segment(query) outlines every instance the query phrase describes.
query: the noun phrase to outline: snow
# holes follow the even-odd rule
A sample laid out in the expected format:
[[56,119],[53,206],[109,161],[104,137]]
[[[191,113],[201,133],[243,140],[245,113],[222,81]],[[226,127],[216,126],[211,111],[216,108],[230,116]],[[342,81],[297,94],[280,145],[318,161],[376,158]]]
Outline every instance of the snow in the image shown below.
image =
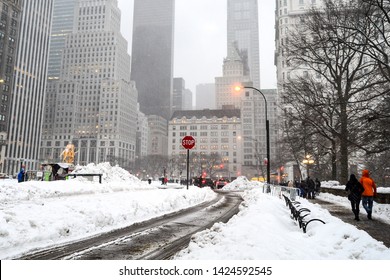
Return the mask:
[[[345,185],[339,185],[341,184],[337,181],[325,181],[321,182],[321,184],[322,187],[338,189],[345,189]],[[377,187],[378,194],[379,193],[384,193],[389,194],[390,192],[390,188],[388,187]],[[358,175],[357,177],[359,178]]]
[[[149,183],[140,180],[119,167],[111,167],[108,163],[96,165],[92,164],[85,167],[76,167],[75,173],[103,173],[103,181],[100,185],[97,177],[92,180],[83,177],[61,181],[45,182],[31,181],[19,183],[15,180],[0,180],[0,259],[13,259],[30,250],[69,242],[91,236],[186,208],[215,198],[216,194],[209,188],[186,187],[174,183],[163,187],[160,182]],[[305,234],[290,216],[290,211],[282,198],[278,188],[272,188],[270,193],[266,193],[262,183],[248,181],[245,177],[240,177],[223,188],[223,191],[236,191],[242,194],[244,201],[240,208],[240,212],[227,223],[218,223],[209,229],[194,235],[189,246],[174,257],[178,260],[206,260],[210,259],[243,260],[356,260],[390,260],[390,249],[371,237],[365,232],[332,216],[313,201],[297,198],[303,206],[309,208],[313,217],[321,219],[327,223],[314,222],[309,225]],[[373,217],[390,223],[390,205],[380,205],[375,203]],[[349,207],[348,199],[326,194],[320,194],[321,198]]]

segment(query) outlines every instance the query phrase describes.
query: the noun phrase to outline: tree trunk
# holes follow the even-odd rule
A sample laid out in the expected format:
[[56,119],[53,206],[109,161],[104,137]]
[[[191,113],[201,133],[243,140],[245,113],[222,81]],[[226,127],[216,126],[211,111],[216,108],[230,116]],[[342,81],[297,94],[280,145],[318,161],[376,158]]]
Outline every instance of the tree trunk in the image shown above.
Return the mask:
[[331,161],[332,175],[332,180],[337,180],[337,154],[336,141],[333,140],[332,143]]
[[341,184],[346,184],[348,180],[348,136],[349,138],[348,129],[348,120],[346,107],[346,103],[343,102],[341,105],[340,116],[341,125],[340,138],[340,176],[339,180]]

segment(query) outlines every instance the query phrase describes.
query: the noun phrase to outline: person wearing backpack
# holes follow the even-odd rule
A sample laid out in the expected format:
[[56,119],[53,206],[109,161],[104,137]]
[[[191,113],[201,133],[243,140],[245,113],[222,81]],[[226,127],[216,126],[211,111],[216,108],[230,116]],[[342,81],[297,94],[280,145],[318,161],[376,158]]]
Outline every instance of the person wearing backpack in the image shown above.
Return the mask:
[[364,193],[364,188],[360,182],[359,182],[354,174],[351,174],[350,177],[349,181],[347,182],[345,190],[349,192],[348,196],[348,200],[350,200],[351,204],[352,212],[354,213],[356,221],[360,221],[359,216],[359,207],[362,195],[363,191]]

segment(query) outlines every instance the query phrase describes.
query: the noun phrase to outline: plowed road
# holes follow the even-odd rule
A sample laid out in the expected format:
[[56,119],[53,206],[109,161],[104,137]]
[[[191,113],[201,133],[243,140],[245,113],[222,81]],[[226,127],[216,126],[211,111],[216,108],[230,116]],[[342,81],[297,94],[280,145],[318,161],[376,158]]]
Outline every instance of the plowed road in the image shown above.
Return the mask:
[[216,222],[227,222],[231,217],[237,213],[242,199],[239,193],[227,193],[219,192],[218,196],[215,200],[201,204],[197,206],[140,223],[124,228],[68,244],[64,244],[56,247],[46,248],[42,250],[29,253],[19,259],[39,259],[43,260],[62,259],[79,259],[92,260],[96,259],[105,260],[128,260],[169,259],[177,252],[188,245],[192,235],[197,232],[209,228]]

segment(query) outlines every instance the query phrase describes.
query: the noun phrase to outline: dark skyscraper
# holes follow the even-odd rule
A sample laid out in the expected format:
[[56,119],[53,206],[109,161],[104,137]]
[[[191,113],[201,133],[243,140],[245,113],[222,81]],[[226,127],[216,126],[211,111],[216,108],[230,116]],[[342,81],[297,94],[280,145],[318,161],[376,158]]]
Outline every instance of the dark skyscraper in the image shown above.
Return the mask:
[[173,67],[174,27],[174,14],[175,0],[134,0],[134,17],[133,30],[132,51],[131,80],[135,81],[139,96],[140,110],[147,115],[158,115],[163,117],[168,120],[172,115]]

